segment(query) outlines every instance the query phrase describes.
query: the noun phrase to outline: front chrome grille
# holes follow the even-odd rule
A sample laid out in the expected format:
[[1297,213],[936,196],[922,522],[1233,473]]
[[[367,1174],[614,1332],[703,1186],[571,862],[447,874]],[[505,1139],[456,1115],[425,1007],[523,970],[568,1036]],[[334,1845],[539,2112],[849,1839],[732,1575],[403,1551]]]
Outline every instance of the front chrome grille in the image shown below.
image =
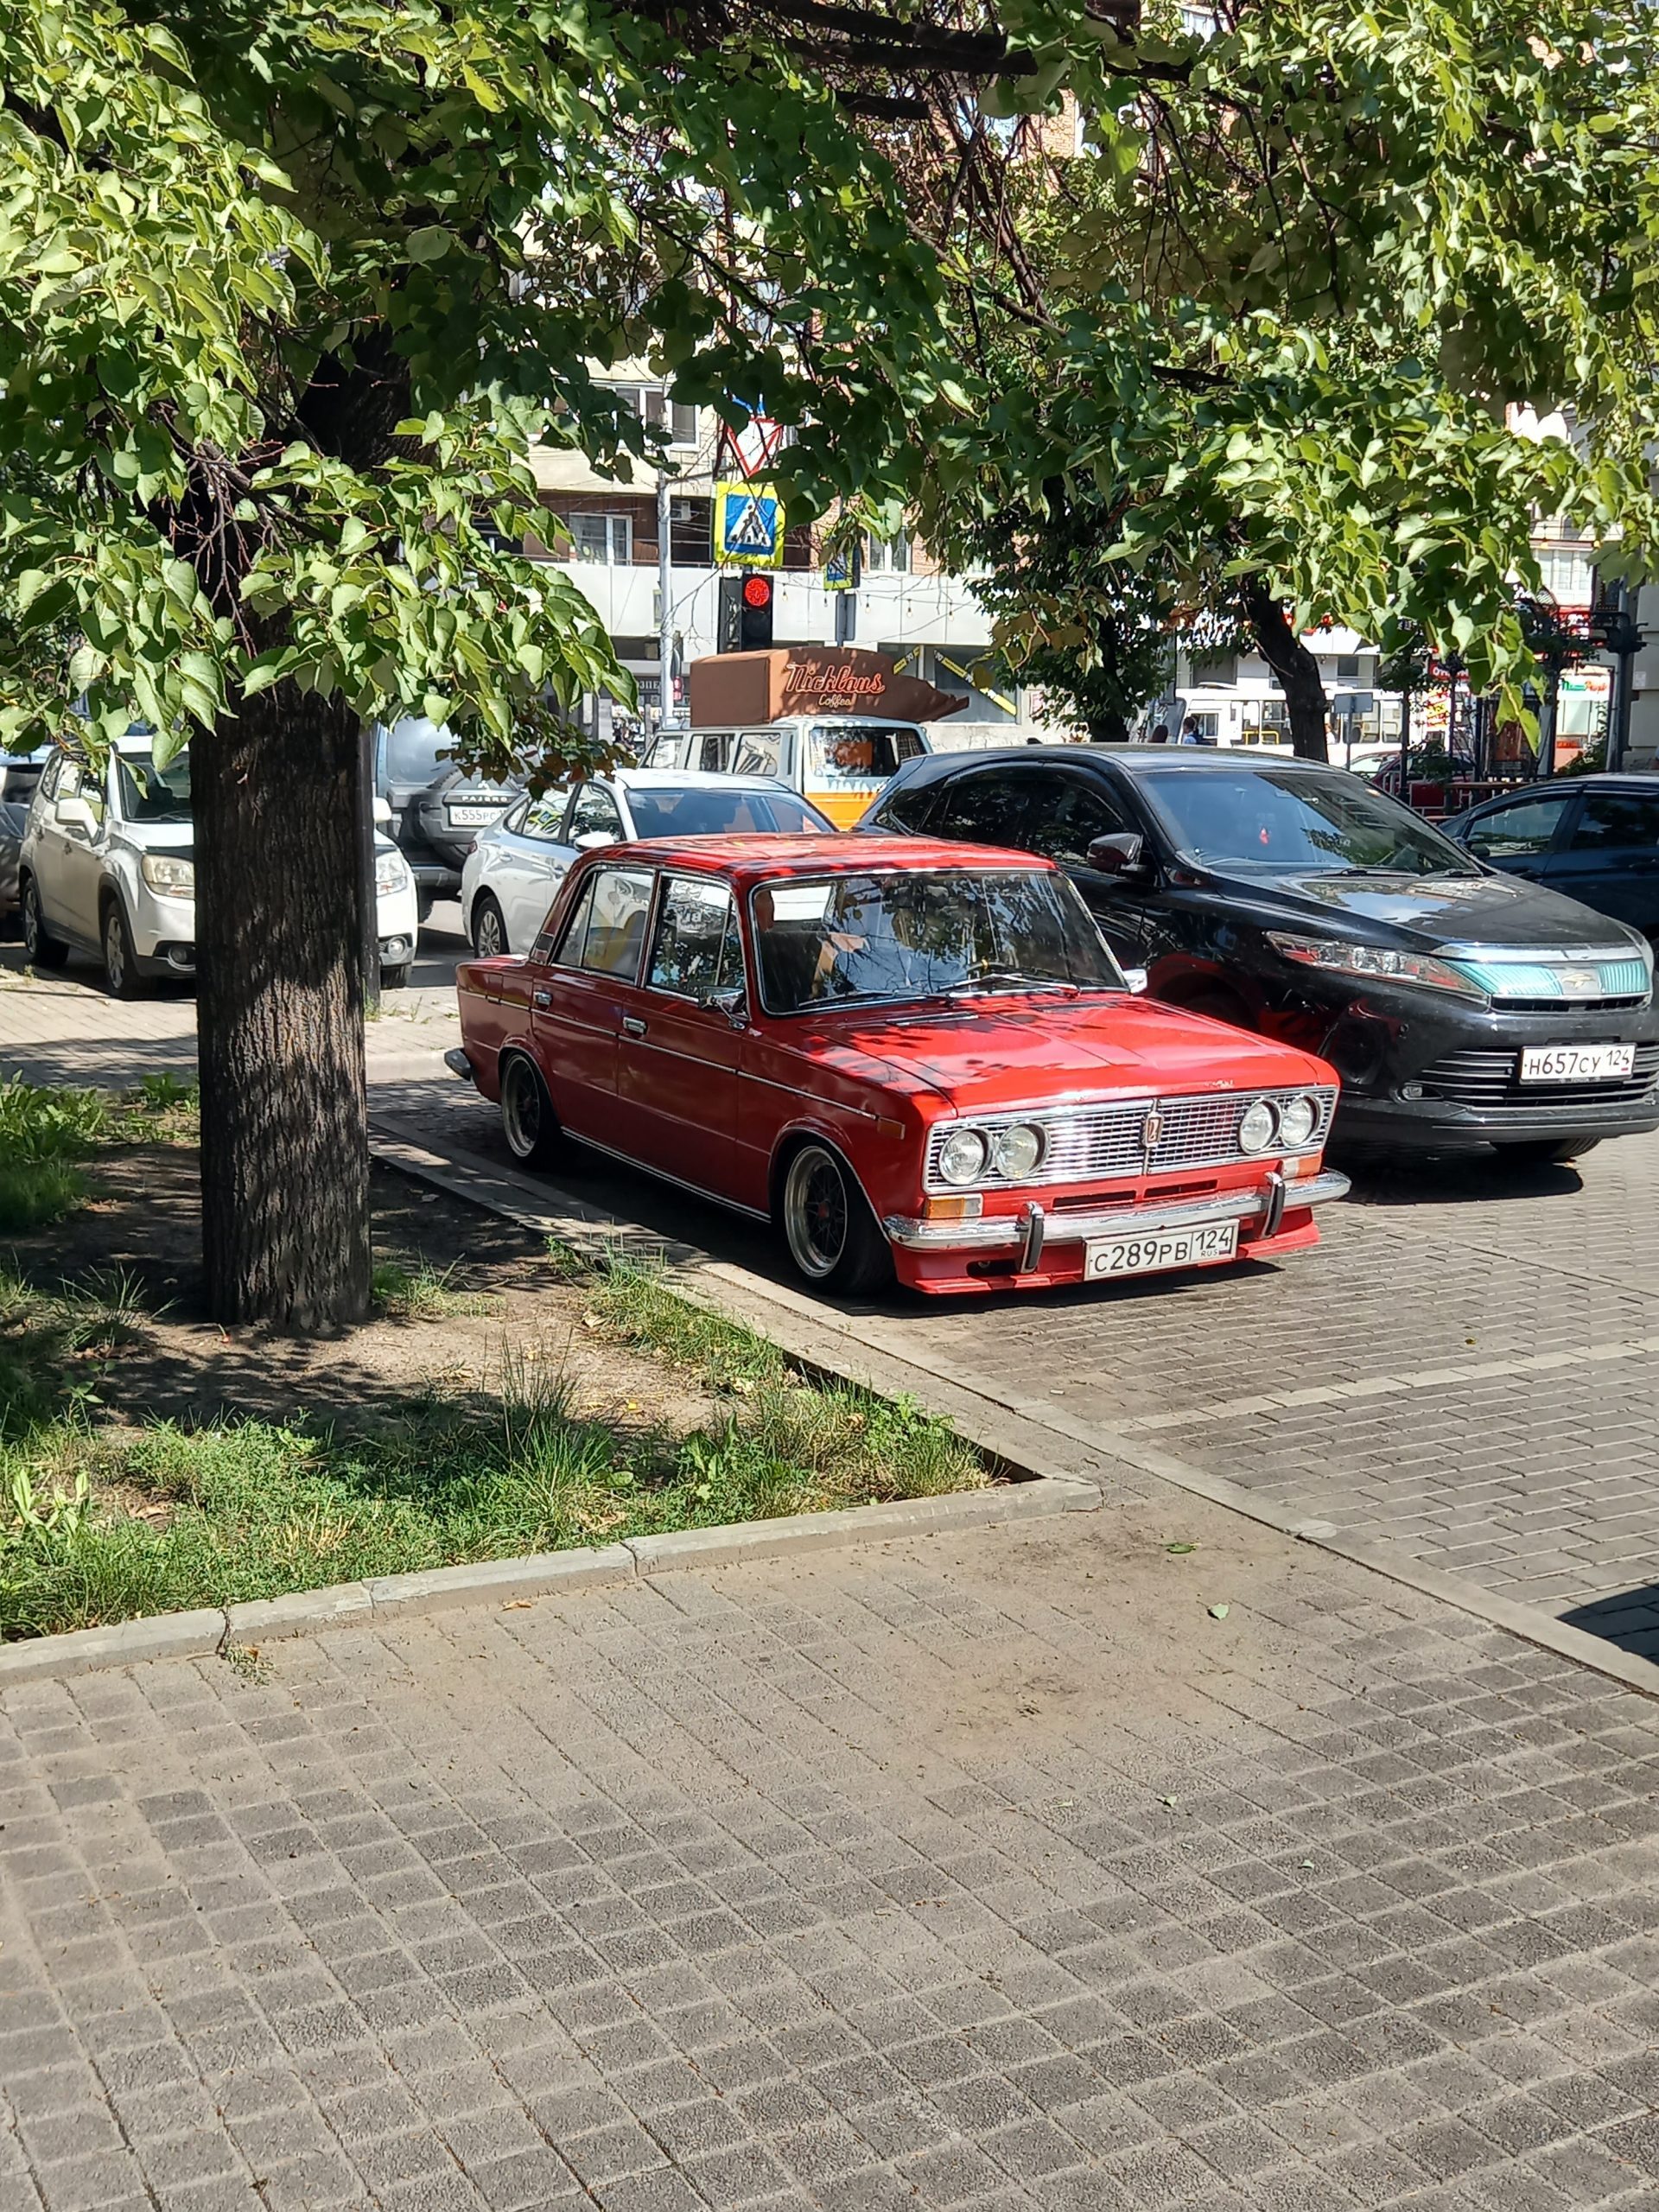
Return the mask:
[[[1237,1142],[1237,1128],[1245,1110],[1257,1097],[1266,1097],[1281,1109],[1294,1098],[1312,1096],[1320,1109],[1313,1135],[1300,1151],[1320,1150],[1328,1134],[1337,1096],[1333,1088],[1311,1086],[1305,1090],[1251,1090],[1171,1098],[1145,1097],[1056,1109],[1039,1108],[983,1118],[971,1116],[936,1124],[930,1135],[925,1177],[929,1188],[952,1189],[938,1173],[938,1152],[952,1130],[964,1124],[989,1131],[1018,1122],[1041,1128],[1046,1133],[1044,1155],[1035,1173],[1014,1185],[988,1175],[985,1187],[1021,1187],[1096,1181],[1280,1156],[1283,1147],[1271,1147],[1266,1155],[1246,1154]],[[1157,1141],[1149,1147],[1144,1138],[1150,1116],[1162,1121]]]
[[1615,1106],[1622,1109],[1649,1101],[1659,1082],[1659,1042],[1637,1045],[1631,1076],[1616,1080],[1575,1084],[1522,1084],[1519,1078],[1520,1052],[1511,1050],[1472,1050],[1447,1055],[1427,1068],[1419,1079],[1424,1095],[1496,1114],[1532,1118],[1552,1109]]

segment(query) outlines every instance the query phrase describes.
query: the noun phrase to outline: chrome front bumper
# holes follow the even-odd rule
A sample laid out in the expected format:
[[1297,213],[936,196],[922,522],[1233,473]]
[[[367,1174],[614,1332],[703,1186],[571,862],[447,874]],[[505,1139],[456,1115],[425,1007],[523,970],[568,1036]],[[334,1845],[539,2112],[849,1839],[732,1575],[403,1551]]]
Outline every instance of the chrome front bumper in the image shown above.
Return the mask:
[[1287,1211],[1299,1211],[1345,1196],[1351,1185],[1347,1176],[1332,1169],[1310,1178],[1286,1178],[1275,1173],[1268,1177],[1264,1188],[1224,1193],[1175,1205],[1106,1208],[1096,1212],[1047,1213],[1033,1200],[1017,1215],[972,1220],[933,1222],[898,1216],[888,1217],[882,1225],[890,1242],[904,1249],[924,1252],[1021,1250],[1023,1269],[1034,1268],[1046,1243],[1085,1242],[1108,1236],[1175,1230],[1231,1219],[1256,1224],[1253,1234],[1257,1239],[1275,1234]]

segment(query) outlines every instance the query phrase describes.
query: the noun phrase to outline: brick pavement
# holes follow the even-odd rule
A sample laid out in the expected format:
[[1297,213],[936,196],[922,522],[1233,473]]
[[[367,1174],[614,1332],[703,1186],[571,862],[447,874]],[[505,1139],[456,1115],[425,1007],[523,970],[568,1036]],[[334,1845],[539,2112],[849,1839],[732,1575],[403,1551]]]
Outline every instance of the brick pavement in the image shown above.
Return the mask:
[[1129,1504],[1058,1534],[1050,1524],[709,1575],[272,1648],[270,1680],[248,1683],[221,1662],[166,1663],[13,1691],[0,1702],[0,2196],[6,2212],[1559,2212],[1659,2201],[1659,1706],[1411,1592],[1184,1499],[1188,1556],[1166,1554],[1167,1520]]

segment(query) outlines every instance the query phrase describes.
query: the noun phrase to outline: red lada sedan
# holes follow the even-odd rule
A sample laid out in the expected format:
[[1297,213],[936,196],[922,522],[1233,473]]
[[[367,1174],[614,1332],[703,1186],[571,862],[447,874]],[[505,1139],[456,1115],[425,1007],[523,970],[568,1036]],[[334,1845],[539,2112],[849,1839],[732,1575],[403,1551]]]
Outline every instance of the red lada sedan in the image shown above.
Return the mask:
[[953,1293],[1070,1284],[1277,1255],[1317,1243],[1313,1208],[1348,1188],[1320,1157],[1338,1095],[1334,1071],[1307,1052],[1135,995],[1065,874],[1033,855],[913,839],[766,836],[655,841],[593,851],[573,867],[529,956],[468,961],[457,973],[463,1045],[449,1061],[500,1107],[508,1145],[522,1162],[544,1162],[564,1135],[776,1226],[798,1270],[813,1285],[847,1294],[874,1288],[893,1274],[916,1290]]

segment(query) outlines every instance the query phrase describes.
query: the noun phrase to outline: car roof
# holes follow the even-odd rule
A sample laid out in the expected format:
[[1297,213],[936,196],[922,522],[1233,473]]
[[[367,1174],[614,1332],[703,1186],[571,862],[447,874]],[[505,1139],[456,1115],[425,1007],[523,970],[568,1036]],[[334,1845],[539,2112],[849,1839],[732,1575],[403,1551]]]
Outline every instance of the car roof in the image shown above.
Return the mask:
[[934,779],[954,770],[999,766],[1036,766],[1055,760],[1084,766],[1116,762],[1130,767],[1153,766],[1192,773],[1214,772],[1223,767],[1270,766],[1276,769],[1313,770],[1341,766],[1340,762],[1314,762],[1254,747],[1198,747],[1171,745],[1033,745],[935,753],[905,764],[901,772],[908,782]]
[[942,840],[876,835],[857,836],[817,833],[798,836],[758,834],[640,840],[605,847],[596,856],[606,861],[628,861],[659,868],[697,869],[723,875],[746,885],[772,878],[867,874],[888,871],[922,873],[947,869],[1014,869],[1052,874],[1054,863],[1032,853]]
[[1644,796],[1659,795],[1659,773],[1650,771],[1615,771],[1576,774],[1562,773],[1540,779],[1530,779],[1497,793],[1465,811],[1470,817],[1522,800],[1565,792],[1568,796],[1583,790],[1608,790]]

